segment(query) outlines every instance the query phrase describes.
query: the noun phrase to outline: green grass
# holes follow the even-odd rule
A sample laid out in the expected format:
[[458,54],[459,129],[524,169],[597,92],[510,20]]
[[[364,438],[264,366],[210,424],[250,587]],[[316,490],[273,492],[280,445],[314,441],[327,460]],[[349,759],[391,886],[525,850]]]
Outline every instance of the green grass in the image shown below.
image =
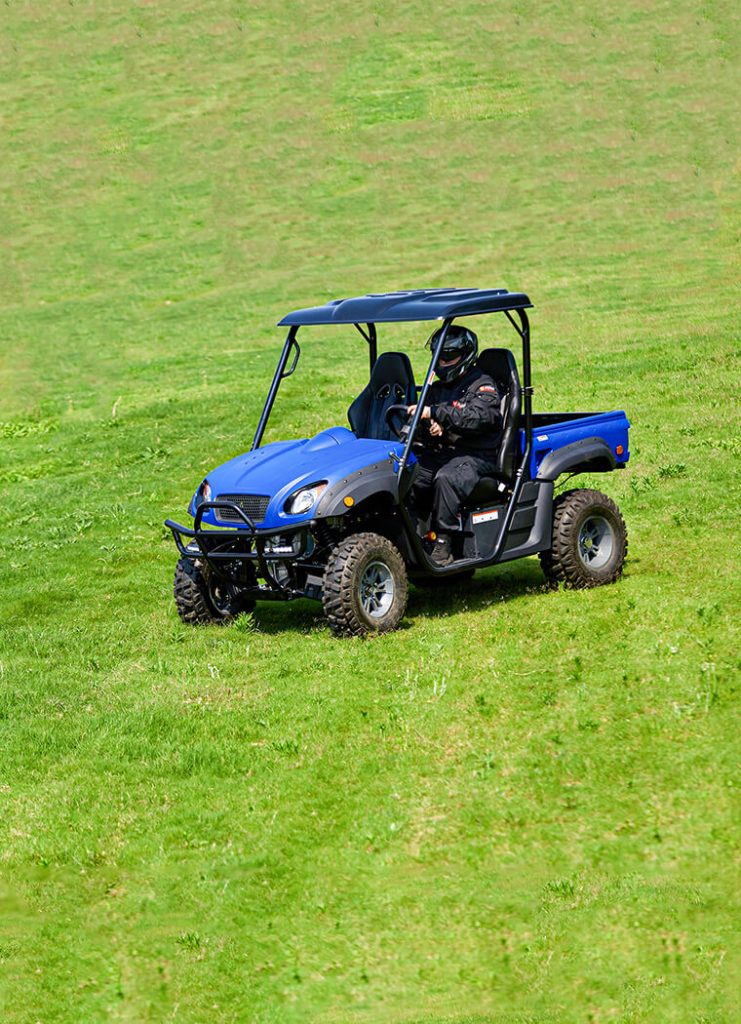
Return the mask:
[[[10,1022],[186,1021],[435,1024],[662,1022],[717,1024],[738,1020],[738,632],[738,494],[733,485],[741,435],[732,390],[738,379],[738,20],[731,2],[488,5],[178,2],[7,2],[0,36],[0,380],[2,627],[0,638],[0,1020]],[[595,482],[620,503],[631,533],[626,576],[617,586],[586,593],[547,592],[535,559],[483,572],[468,587],[436,594],[413,591],[403,630],[368,642],[332,640],[315,605],[265,606],[226,629],[181,627],[170,594],[175,551],[161,521],[182,512],[205,471],[248,446],[282,337],[271,325],[288,309],[370,290],[433,285],[506,286],[532,295],[535,409],[625,408],[633,422],[630,469]],[[303,436],[343,419],[367,372],[364,343],[352,333],[318,331],[276,406],[270,437]],[[422,364],[424,331],[405,326],[381,336]],[[508,343],[512,330],[492,321],[481,331],[487,343]]]

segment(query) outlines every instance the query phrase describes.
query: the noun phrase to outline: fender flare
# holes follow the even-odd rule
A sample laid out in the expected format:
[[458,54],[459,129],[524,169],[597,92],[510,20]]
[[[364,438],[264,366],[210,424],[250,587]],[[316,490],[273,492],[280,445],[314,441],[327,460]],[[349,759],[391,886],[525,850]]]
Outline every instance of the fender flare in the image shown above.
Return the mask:
[[[345,515],[367,498],[385,493],[390,497],[394,505],[398,504],[398,477],[389,458],[354,472],[330,485],[321,497],[314,517],[319,519],[341,515]],[[350,495],[354,500],[350,508],[344,504],[344,498]]]
[[541,463],[536,477],[537,481],[554,481],[564,472],[578,473],[583,472],[608,472],[616,469],[616,458],[611,448],[603,438],[595,436],[582,439],[550,452]]

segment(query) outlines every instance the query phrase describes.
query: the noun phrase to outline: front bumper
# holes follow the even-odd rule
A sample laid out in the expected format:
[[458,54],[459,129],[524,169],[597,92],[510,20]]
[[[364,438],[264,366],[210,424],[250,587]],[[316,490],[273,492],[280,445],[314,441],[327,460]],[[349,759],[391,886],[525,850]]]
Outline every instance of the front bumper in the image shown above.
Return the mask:
[[[247,563],[253,566],[255,575],[263,578],[273,595],[287,598],[299,596],[299,591],[276,578],[275,565],[282,562],[294,564],[308,556],[313,548],[313,542],[306,522],[296,526],[260,530],[245,512],[234,503],[222,501],[201,502],[197,509],[191,529],[168,518],[164,525],[169,528],[181,555],[205,561],[216,575],[234,580],[234,568]],[[231,529],[218,528],[204,529],[202,522],[204,512],[214,509],[230,509],[237,515],[244,525]],[[289,544],[275,545],[278,538],[284,541],[290,539]],[[265,588],[257,586],[253,590],[263,592]]]

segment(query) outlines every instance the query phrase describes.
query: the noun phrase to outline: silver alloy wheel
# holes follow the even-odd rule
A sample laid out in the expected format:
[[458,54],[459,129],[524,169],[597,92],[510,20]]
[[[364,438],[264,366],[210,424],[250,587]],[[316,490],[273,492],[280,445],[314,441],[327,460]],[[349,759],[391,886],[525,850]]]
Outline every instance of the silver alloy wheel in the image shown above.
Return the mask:
[[230,611],[230,606],[235,596],[234,587],[230,584],[213,576],[209,578],[208,587],[208,594],[214,608],[219,615],[227,615]]
[[360,602],[366,614],[373,618],[381,618],[387,614],[393,603],[395,592],[395,586],[392,572],[384,562],[376,560],[369,563],[364,572],[360,582]]
[[600,515],[590,515],[584,521],[580,529],[578,539],[578,550],[579,556],[584,565],[593,570],[600,569],[606,565],[612,555],[614,546],[614,535],[612,526],[606,518]]

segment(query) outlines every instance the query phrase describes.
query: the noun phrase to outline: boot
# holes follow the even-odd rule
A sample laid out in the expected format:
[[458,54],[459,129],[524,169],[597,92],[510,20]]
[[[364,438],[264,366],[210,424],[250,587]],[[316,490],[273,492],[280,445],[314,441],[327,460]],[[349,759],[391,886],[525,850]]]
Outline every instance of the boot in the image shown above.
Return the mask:
[[454,560],[451,548],[451,539],[449,535],[445,534],[439,534],[437,538],[430,556],[432,563],[437,566],[442,567],[451,564]]

